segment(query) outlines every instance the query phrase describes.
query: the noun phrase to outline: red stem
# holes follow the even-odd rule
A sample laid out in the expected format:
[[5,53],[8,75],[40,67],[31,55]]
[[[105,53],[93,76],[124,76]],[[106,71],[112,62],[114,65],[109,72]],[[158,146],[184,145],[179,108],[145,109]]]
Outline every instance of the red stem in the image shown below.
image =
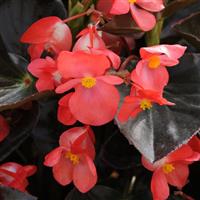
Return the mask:
[[86,11],[82,13],[75,15],[64,20],[62,21],[65,23],[70,22],[68,21],[74,20],[86,15],[90,15],[93,11],[94,13],[94,9],[90,9],[92,8],[89,9]]

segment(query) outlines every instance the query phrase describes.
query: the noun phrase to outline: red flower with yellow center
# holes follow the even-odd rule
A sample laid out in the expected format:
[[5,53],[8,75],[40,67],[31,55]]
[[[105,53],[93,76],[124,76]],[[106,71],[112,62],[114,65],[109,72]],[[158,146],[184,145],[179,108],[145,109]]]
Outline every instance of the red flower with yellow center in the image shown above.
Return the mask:
[[146,90],[151,90],[159,92],[162,94],[163,90],[163,89],[167,84],[169,79],[169,75],[167,70],[166,67],[171,67],[178,64],[179,62],[178,58],[179,59],[184,53],[186,49],[187,48],[180,45],[156,45],[158,46],[146,47],[140,49],[140,53],[142,60],[138,62],[136,68],[132,71],[131,76],[131,80],[138,85],[142,87]]
[[118,114],[118,120],[122,123],[126,122],[129,118],[135,118],[140,112],[151,109],[153,107],[153,103],[156,103],[160,105],[174,105],[174,104],[168,101],[164,98],[163,98],[159,92],[157,92],[149,90],[145,90],[141,88],[138,89],[134,84],[131,89],[130,96],[127,96],[125,97],[121,107]]
[[71,96],[68,101],[69,109],[74,118],[85,124],[92,125],[101,125],[111,121],[114,117],[117,111],[118,104],[120,99],[118,90],[113,86],[119,84],[124,83],[122,79],[116,76],[109,75],[105,75],[106,70],[110,67],[110,63],[106,56],[102,55],[98,55],[90,54],[83,52],[62,52],[58,58],[58,69],[61,75],[68,80],[67,82],[62,84],[56,88],[56,93],[62,93],[71,89],[74,88],[75,92]]
[[61,185],[65,185],[69,184],[73,181],[74,185],[83,193],[88,191],[96,184],[97,178],[96,170],[95,166],[93,162],[95,155],[95,151],[94,144],[95,140],[93,132],[87,125],[86,127],[75,127],[68,130],[63,133],[60,137],[59,144],[60,146],[53,150],[48,154],[47,154],[45,158],[44,165],[51,167],[53,167],[53,175],[57,182],[61,184]]
[[197,150],[199,151],[193,151],[193,149],[188,145],[183,145],[182,147],[169,154],[169,155],[154,163],[150,163],[146,158],[142,157],[142,162],[144,167],[151,171],[153,171],[153,174],[151,182],[151,190],[153,195],[153,199],[158,200],[156,199],[163,200],[164,200],[168,198],[169,194],[169,188],[168,184],[179,188],[180,190],[187,183],[187,179],[189,175],[189,170],[188,165],[195,161],[198,161],[200,158],[200,152],[199,154],[200,149]]

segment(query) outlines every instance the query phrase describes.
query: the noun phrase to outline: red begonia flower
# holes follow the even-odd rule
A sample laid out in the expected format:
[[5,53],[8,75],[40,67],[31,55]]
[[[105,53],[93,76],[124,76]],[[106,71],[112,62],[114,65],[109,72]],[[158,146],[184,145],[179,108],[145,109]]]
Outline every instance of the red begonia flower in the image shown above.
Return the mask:
[[115,15],[120,15],[128,13],[130,11],[132,16],[136,23],[143,31],[147,31],[152,30],[156,23],[156,19],[155,16],[150,12],[158,12],[164,9],[163,0],[111,0],[99,0],[97,8],[98,8],[106,13],[109,13]]
[[10,131],[10,128],[7,121],[6,120],[1,114],[0,117],[0,142],[4,140],[8,135]]
[[147,90],[154,90],[160,92],[162,92],[164,87],[167,85],[169,78],[168,72],[167,71],[166,66],[170,67],[178,64],[179,62],[178,58],[179,59],[184,53],[186,49],[186,47],[179,45],[156,45],[158,46],[146,47],[140,49],[140,53],[142,60],[137,63],[136,69],[132,71],[131,78],[133,82]]
[[72,35],[70,30],[68,26],[59,18],[55,16],[49,16],[51,17],[46,17],[39,20],[32,24],[28,29],[22,36],[21,38],[21,42],[31,44],[29,48],[29,52],[32,59],[39,58],[44,50],[45,50],[54,54],[58,54],[61,51],[66,50],[70,50],[72,43]]
[[81,31],[78,35],[78,37],[80,37],[75,44],[73,48],[73,52],[78,51],[83,51],[90,52],[94,54],[102,54],[108,57],[112,64],[115,69],[117,69],[120,65],[120,57],[116,54],[110,50],[106,48],[106,46],[103,40],[98,33],[95,26],[89,26],[89,27]]
[[94,142],[94,136],[93,131],[87,126],[85,127],[75,127],[68,130],[63,133],[60,137],[59,144],[60,146],[52,151],[48,154],[47,154],[45,158],[44,165],[51,167],[53,167],[53,175],[57,182],[62,185],[66,185],[71,183],[72,181],[79,191],[84,193],[88,191],[96,184],[97,180],[96,168],[93,162],[95,155],[95,150],[93,142]]
[[55,61],[52,58],[48,57],[44,58],[46,59],[36,59],[31,62],[28,66],[28,69],[30,73],[34,76],[38,78],[37,82],[36,83],[36,87],[39,92],[47,90],[52,90],[58,85],[61,83],[61,77],[57,69]]
[[155,162],[156,163],[150,163],[146,158],[142,157],[142,163],[145,168],[151,171],[153,171],[153,174],[151,182],[151,190],[153,195],[153,199],[156,200],[165,200],[168,198],[169,194],[169,188],[168,184],[179,188],[180,189],[187,183],[187,179],[189,174],[189,170],[188,165],[195,161],[198,161],[200,157],[199,153],[193,151],[191,147],[188,145],[183,145],[182,147],[169,154],[169,155],[160,160]]
[[131,96],[127,96],[124,98],[124,102],[123,102],[118,114],[118,120],[122,123],[126,122],[129,118],[134,118],[141,112],[145,110],[151,109],[153,105],[153,103],[156,103],[160,105],[174,105],[174,104],[168,101],[164,98],[163,98],[161,93],[155,91],[149,90],[139,89],[139,90],[133,86],[132,87],[130,95]]
[[72,114],[69,108],[69,100],[73,93],[68,93],[68,94],[61,98],[58,103],[59,104],[58,109],[57,117],[60,122],[66,125],[73,125],[76,121],[76,120]]
[[9,162],[1,165],[0,166],[0,184],[17,189],[23,192],[25,192],[28,185],[28,182],[27,177],[31,176],[32,175],[36,172],[36,166],[32,165],[23,166],[19,164],[13,162]]
[[83,52],[61,52],[58,58],[58,69],[63,77],[67,79],[72,78],[65,83],[56,88],[56,93],[62,93],[71,89],[74,88],[75,92],[71,96],[69,100],[69,108],[72,114],[76,119],[85,124],[92,125],[101,125],[106,123],[112,120],[116,113],[119,101],[119,92],[113,85],[124,83],[122,79],[118,77],[110,75],[105,75],[105,71],[110,67],[110,63],[108,59],[103,55],[98,55],[90,54]]

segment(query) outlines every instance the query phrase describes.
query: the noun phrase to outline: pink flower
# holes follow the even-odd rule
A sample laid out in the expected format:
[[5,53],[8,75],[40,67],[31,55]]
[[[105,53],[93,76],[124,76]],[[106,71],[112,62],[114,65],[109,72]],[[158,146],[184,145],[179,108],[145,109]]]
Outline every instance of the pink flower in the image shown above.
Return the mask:
[[163,89],[167,84],[169,79],[169,75],[166,66],[170,67],[178,64],[179,62],[178,58],[179,59],[184,53],[186,49],[186,47],[179,45],[156,45],[158,46],[146,47],[140,49],[140,53],[142,60],[137,63],[136,69],[132,71],[131,78],[133,82],[147,90],[154,90],[162,93]]
[[156,19],[155,16],[150,12],[158,12],[164,9],[163,0],[99,0],[97,8],[101,10],[105,11],[105,13],[109,13],[115,15],[120,15],[128,13],[130,11],[132,16],[136,23],[143,31],[147,31],[152,30],[156,23]]
[[23,192],[25,192],[28,185],[29,184],[27,178],[35,173],[37,169],[36,166],[32,165],[29,165],[23,166],[19,164],[12,162],[8,162],[1,165],[0,166],[0,184],[17,189]]
[[135,118],[140,112],[151,109],[153,107],[153,103],[156,103],[160,105],[175,105],[164,98],[162,97],[160,93],[155,91],[149,90],[145,90],[141,88],[139,89],[135,86],[133,85],[131,89],[130,96],[127,96],[125,97],[121,107],[118,114],[118,120],[122,123],[126,122],[129,118]]
[[75,92],[71,96],[68,103],[70,111],[75,118],[81,122],[85,124],[92,125],[101,125],[106,123],[112,120],[116,113],[120,97],[117,89],[113,85],[124,83],[122,79],[116,76],[109,75],[105,75],[106,70],[110,68],[110,63],[108,59],[103,55],[98,55],[90,54],[83,52],[61,52],[58,58],[58,69],[63,77],[67,79],[72,78],[65,83],[56,88],[56,93],[62,93],[71,89],[74,88]]
[[108,57],[112,64],[115,69],[117,69],[120,65],[120,57],[116,54],[110,50],[106,48],[106,46],[103,40],[100,36],[96,29],[96,27],[91,25],[87,28],[81,31],[78,35],[78,37],[80,37],[73,47],[73,52],[78,51],[84,51],[95,54],[102,54]]
[[47,154],[45,158],[44,165],[51,167],[53,167],[53,175],[57,182],[62,185],[66,185],[71,183],[72,181],[79,191],[84,193],[88,191],[96,184],[97,180],[96,168],[93,162],[95,155],[94,140],[95,142],[93,131],[88,127],[74,127],[64,132],[60,137],[59,144],[60,146],[52,151],[48,154]]
[[58,109],[57,117],[59,122],[63,123],[65,125],[73,125],[76,121],[76,120],[72,114],[69,108],[69,101],[73,93],[68,93],[68,94],[61,98],[58,103],[59,104]]
[[189,170],[188,165],[195,161],[198,161],[200,157],[199,153],[193,151],[191,147],[188,145],[183,145],[182,147],[171,153],[169,155],[154,163],[150,163],[148,160],[143,157],[142,158],[142,162],[144,167],[151,171],[153,171],[153,174],[151,182],[151,190],[153,195],[153,199],[156,200],[165,200],[168,198],[169,194],[169,188],[168,184],[179,188],[180,190],[187,183],[187,179],[189,175]]
[[7,121],[6,120],[1,114],[0,117],[0,142],[4,140],[8,135],[10,131],[10,128]]
[[54,60],[52,58],[48,57],[44,58],[46,59],[36,59],[31,62],[28,66],[28,69],[31,74],[38,78],[37,82],[36,83],[36,87],[39,92],[47,90],[52,90],[58,85],[61,83],[61,76],[57,70],[56,64]]
[[65,50],[70,50],[72,43],[72,35],[70,30],[68,26],[59,18],[54,16],[49,16],[51,17],[46,17],[39,20],[32,24],[28,29],[22,36],[21,38],[21,42],[31,44],[29,48],[29,53],[32,59],[39,58],[44,50],[48,51],[54,55],[59,53],[60,51]]

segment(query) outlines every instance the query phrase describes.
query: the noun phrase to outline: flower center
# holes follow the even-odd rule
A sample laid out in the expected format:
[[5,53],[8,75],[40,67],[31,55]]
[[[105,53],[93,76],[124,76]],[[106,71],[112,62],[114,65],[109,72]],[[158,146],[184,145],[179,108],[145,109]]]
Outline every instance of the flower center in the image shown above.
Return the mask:
[[155,56],[151,56],[149,59],[148,66],[149,68],[154,69],[158,68],[160,65],[160,60],[159,56],[153,55]]
[[128,2],[133,4],[138,0],[128,0]]
[[92,77],[84,77],[86,78],[82,78],[81,83],[83,87],[87,88],[91,88],[96,85],[96,79]]
[[147,100],[148,99],[143,99],[140,103],[140,108],[144,110],[149,109],[153,108],[152,107],[152,105],[151,101]]
[[68,151],[65,156],[67,157],[65,158],[67,158],[71,161],[73,165],[75,165],[79,163],[79,157],[71,152],[69,151]]
[[164,164],[164,166],[162,168],[164,173],[167,174],[172,172],[175,168],[172,164]]

